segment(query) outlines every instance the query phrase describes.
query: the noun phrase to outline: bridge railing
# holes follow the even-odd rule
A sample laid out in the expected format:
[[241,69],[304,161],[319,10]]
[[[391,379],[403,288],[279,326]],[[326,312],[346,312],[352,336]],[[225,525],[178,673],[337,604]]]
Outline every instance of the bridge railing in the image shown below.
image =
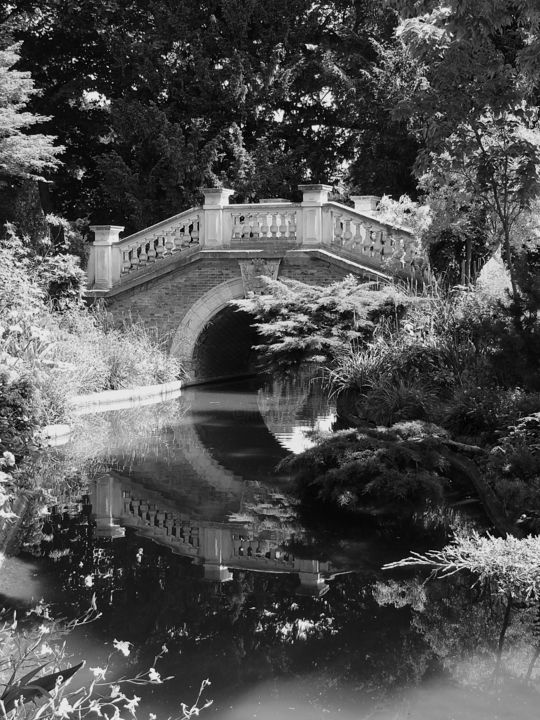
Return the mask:
[[228,204],[233,190],[222,188],[203,189],[204,203],[201,207],[193,208],[124,238],[120,238],[121,226],[92,226],[95,236],[88,269],[88,287],[95,290],[107,290],[122,282],[124,278],[173,255],[191,253],[203,248],[209,250],[267,247],[287,249],[292,247],[327,248],[337,251],[376,269],[380,269],[388,258],[395,256],[404,266],[411,261],[414,254],[414,236],[410,229],[383,222],[377,215],[376,204],[379,199],[373,196],[353,196],[354,208],[328,200],[330,185],[299,185],[303,195],[302,203],[295,203],[279,198],[248,204]]

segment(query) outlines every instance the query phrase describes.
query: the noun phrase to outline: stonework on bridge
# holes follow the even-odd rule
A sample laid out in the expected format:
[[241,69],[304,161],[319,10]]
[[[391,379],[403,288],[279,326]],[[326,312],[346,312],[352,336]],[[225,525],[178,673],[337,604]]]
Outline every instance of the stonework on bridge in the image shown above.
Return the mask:
[[204,379],[197,364],[197,344],[214,319],[228,317],[223,312],[233,300],[263,291],[263,276],[293,279],[315,285],[325,285],[353,273],[367,280],[389,282],[392,278],[385,270],[385,261],[390,255],[399,257],[405,268],[414,261],[414,238],[410,230],[390,225],[377,218],[376,198],[369,196],[354,197],[355,208],[328,201],[329,185],[303,185],[303,203],[290,203],[280,199],[245,205],[227,203],[233,191],[225,189],[204,189],[205,205],[187,211],[125,238],[120,238],[121,226],[94,226],[95,239],[89,264],[88,283],[91,294],[103,298],[115,318],[129,317],[155,329],[170,340],[170,351],[181,359],[194,379]]

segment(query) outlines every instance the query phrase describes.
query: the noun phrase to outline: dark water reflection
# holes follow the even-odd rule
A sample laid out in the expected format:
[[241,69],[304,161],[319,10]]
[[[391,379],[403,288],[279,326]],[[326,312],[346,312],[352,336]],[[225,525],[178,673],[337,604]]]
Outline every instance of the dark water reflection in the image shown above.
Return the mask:
[[[88,605],[94,593],[103,618],[78,632],[72,641],[74,655],[87,658],[89,666],[104,665],[114,639],[131,641],[135,650],[125,661],[116,653],[111,675],[148,669],[165,642],[168,649],[157,669],[175,678],[165,684],[136,690],[143,697],[142,718],[150,711],[161,717],[178,716],[180,703],[193,701],[202,678],[213,682],[205,694],[215,702],[204,714],[228,720],[294,718],[459,719],[532,718],[537,716],[538,697],[535,685],[520,682],[531,656],[529,620],[524,613],[512,624],[503,680],[491,682],[501,609],[497,603],[487,603],[468,579],[424,585],[414,578],[389,577],[379,571],[386,559],[406,554],[408,548],[370,537],[333,543],[328,547],[300,524],[284,478],[276,474],[275,466],[288,450],[297,450],[309,443],[311,431],[331,426],[334,409],[304,381],[287,386],[276,382],[264,388],[230,385],[189,389],[177,402],[90,417],[69,451],[69,461],[75,464],[94,458],[97,483],[93,496],[96,527],[90,528],[83,517],[67,519],[48,548],[49,559],[17,559],[12,575],[38,576],[40,594],[75,613]],[[28,595],[15,589],[10,597],[28,602]]]

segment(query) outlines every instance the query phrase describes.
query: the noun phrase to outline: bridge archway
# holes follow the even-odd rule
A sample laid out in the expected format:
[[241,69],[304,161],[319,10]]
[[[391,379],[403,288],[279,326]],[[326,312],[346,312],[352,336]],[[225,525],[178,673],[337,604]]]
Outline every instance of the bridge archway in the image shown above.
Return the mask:
[[252,319],[247,313],[239,312],[229,305],[230,301],[244,297],[244,286],[241,278],[236,278],[222,283],[207,292],[193,304],[182,320],[175,333],[171,346],[171,353],[180,359],[193,378],[201,380],[232,376],[248,372],[252,345],[256,342],[257,333],[251,326]]

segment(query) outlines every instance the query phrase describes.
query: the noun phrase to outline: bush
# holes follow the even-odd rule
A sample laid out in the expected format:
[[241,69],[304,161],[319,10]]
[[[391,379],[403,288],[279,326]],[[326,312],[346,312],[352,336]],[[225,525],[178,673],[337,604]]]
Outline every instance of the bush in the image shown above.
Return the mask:
[[409,517],[431,503],[438,503],[442,501],[445,478],[441,471],[444,464],[431,439],[433,432],[438,432],[433,427],[422,423],[400,423],[388,429],[364,429],[360,431],[341,431],[323,440],[316,446],[296,456],[291,456],[281,463],[281,468],[294,474],[297,490],[302,500],[309,505],[319,506],[336,511],[374,515],[387,514],[402,517]]

